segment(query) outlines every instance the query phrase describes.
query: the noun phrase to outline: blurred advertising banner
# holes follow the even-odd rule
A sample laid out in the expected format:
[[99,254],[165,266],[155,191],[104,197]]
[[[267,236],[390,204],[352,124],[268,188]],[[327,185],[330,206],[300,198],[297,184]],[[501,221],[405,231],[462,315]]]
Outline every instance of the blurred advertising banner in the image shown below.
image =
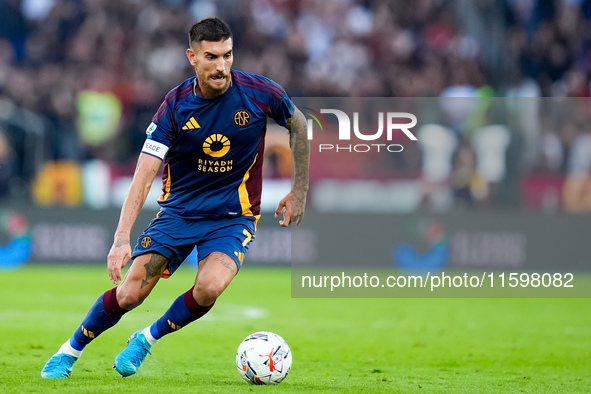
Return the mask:
[[[249,264],[290,265],[295,268],[325,267],[330,268],[388,268],[418,272],[447,269],[530,270],[550,270],[591,271],[588,215],[567,214],[541,215],[533,213],[498,212],[482,213],[433,214],[319,213],[310,211],[300,226],[289,229],[280,228],[272,213],[265,213],[260,220],[256,237],[245,262]],[[0,210],[2,229],[0,260],[3,265],[23,263],[104,263],[111,244],[119,214],[118,210],[60,209],[47,209],[14,204]],[[155,210],[140,213],[132,237],[132,244],[156,214]]]
[[416,214],[406,215],[366,213],[344,214],[310,214],[298,228],[292,228],[292,267],[365,268],[395,269],[416,272],[436,271],[446,269],[531,270],[552,270],[591,271],[591,243],[589,237],[590,217],[579,215],[558,215],[546,216],[528,213],[494,212],[496,213],[454,214],[444,215]]
[[403,98],[301,98],[294,101],[307,118],[307,131],[311,146],[311,177],[313,181],[309,205],[312,209],[301,226],[292,230],[292,296],[301,297],[591,297],[590,254],[591,202],[591,100],[584,98],[494,98],[474,92],[473,97]]
[[[104,210],[93,210],[85,208],[57,208],[49,209],[14,203],[2,205],[0,209],[0,270],[17,268],[27,263],[42,264],[105,264],[119,216],[119,210],[112,209]],[[267,213],[259,222],[256,240],[250,249],[247,260],[248,264],[263,265],[289,265],[291,260],[290,247],[291,238],[289,229],[280,228],[272,214]],[[157,210],[145,210],[140,213],[131,236],[132,248],[141,233],[157,214]],[[189,257],[195,260],[187,262],[196,266],[196,256]]]

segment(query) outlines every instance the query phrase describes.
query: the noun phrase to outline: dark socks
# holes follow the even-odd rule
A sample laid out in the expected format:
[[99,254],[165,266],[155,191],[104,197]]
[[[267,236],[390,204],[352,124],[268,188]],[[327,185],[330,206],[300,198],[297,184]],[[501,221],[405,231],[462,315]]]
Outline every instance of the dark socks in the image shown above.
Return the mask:
[[195,300],[192,294],[193,288],[191,289],[176,299],[171,306],[162,317],[150,326],[150,333],[154,339],[158,340],[163,336],[179,329],[205,315],[213,306],[213,304],[208,306],[200,306]]
[[116,292],[117,288],[113,288],[100,296],[90,309],[88,313],[70,340],[70,345],[76,350],[81,351],[89,343],[100,334],[116,324],[124,314],[128,311],[120,307],[116,298]]

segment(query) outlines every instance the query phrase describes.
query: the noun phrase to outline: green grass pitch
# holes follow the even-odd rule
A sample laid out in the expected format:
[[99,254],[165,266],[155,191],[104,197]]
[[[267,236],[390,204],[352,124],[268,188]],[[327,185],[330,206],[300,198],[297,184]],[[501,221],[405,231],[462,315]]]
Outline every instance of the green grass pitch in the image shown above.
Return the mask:
[[[68,380],[42,380],[39,373],[46,361],[72,333],[98,295],[111,287],[105,267],[29,266],[19,270],[0,273],[0,393],[160,393],[262,392],[267,393],[336,392],[591,392],[591,299],[290,299],[290,270],[285,268],[260,268],[245,266],[209,315],[160,341],[135,376],[123,379],[111,368],[115,356],[124,347],[131,332],[150,324],[166,310],[174,298],[191,287],[195,272],[188,268],[179,270],[172,278],[161,281],[144,304],[125,316],[120,323],[89,345]],[[278,386],[251,386],[242,380],[235,368],[235,353],[239,343],[246,335],[259,330],[272,330],[285,337],[293,352],[293,368],[287,379]]]

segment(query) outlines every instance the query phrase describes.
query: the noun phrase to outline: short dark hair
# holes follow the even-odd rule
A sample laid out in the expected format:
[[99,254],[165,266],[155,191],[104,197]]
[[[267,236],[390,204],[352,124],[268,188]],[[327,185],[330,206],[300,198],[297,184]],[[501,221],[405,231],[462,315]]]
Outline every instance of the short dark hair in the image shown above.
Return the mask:
[[215,42],[227,40],[232,38],[232,33],[230,28],[226,22],[216,17],[207,17],[195,23],[191,28],[189,32],[189,45],[191,46],[195,43],[199,43],[202,41],[210,41]]

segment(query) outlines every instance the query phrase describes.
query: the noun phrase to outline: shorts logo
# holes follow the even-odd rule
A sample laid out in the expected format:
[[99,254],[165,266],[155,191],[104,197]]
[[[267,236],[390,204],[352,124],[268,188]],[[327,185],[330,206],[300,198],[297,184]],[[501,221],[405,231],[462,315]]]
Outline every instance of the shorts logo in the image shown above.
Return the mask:
[[225,136],[221,134],[215,134],[210,136],[204,141],[203,145],[203,149],[206,154],[210,156],[218,158],[222,157],[228,153],[230,149],[230,140]]
[[245,110],[238,110],[234,115],[234,120],[235,124],[241,127],[247,126],[250,121],[250,114]]
[[240,262],[240,266],[242,265],[244,261],[245,253],[235,251],[234,254],[236,255]]
[[145,236],[141,239],[140,244],[140,246],[145,249],[150,247],[152,243],[152,241],[151,237],[147,236]]

